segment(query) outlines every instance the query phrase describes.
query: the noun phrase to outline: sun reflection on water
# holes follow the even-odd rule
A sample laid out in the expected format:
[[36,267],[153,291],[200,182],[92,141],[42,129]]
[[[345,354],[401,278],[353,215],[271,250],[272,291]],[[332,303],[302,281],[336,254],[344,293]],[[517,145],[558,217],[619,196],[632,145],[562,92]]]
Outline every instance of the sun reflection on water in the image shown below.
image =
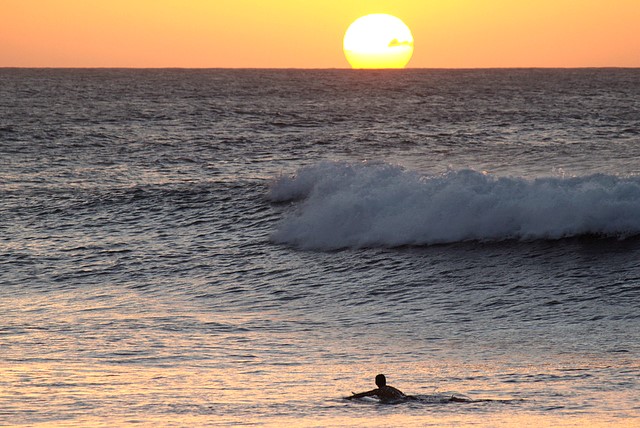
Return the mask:
[[[190,300],[140,291],[106,287],[82,294],[72,289],[28,296],[17,294],[5,301],[9,323],[0,332],[4,360],[0,366],[0,424],[11,426],[231,426],[253,424],[263,426],[483,426],[506,427],[635,426],[638,408],[621,411],[621,403],[632,403],[630,389],[603,384],[602,379],[612,378],[611,372],[627,373],[619,382],[633,382],[640,368],[629,356],[608,360],[596,355],[567,355],[552,361],[514,353],[508,357],[466,360],[455,351],[455,342],[439,344],[446,351],[427,358],[404,352],[410,344],[406,339],[391,343],[371,332],[364,341],[355,336],[331,337],[313,328],[313,321],[294,313],[285,315],[277,311],[213,311]],[[386,372],[390,383],[411,395],[462,394],[481,401],[473,403],[407,403],[396,405],[348,401],[341,399],[352,392],[373,388],[373,375]]]

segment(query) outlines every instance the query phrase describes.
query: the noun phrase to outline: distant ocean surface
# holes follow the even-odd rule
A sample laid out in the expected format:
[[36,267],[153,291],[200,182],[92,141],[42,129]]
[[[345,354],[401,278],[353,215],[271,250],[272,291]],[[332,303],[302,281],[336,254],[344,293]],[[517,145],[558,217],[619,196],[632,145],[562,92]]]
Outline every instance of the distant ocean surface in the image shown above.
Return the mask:
[[[640,426],[640,69],[387,70],[218,70],[0,69],[0,426],[307,426],[311,427],[458,426],[501,427]],[[375,374],[385,373],[390,384],[422,399],[391,405],[369,400],[343,400],[353,392],[372,390]],[[447,402],[452,394],[468,397],[469,402]]]

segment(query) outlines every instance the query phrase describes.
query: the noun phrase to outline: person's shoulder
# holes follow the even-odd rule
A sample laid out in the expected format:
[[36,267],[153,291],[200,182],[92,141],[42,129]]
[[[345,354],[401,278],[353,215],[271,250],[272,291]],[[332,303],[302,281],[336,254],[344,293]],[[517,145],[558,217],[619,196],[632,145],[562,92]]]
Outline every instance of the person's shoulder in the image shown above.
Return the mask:
[[385,387],[380,388],[380,391],[386,395],[391,396],[397,396],[395,397],[401,396],[399,397],[404,396],[404,393],[403,393],[399,390],[398,389],[388,385],[384,386]]

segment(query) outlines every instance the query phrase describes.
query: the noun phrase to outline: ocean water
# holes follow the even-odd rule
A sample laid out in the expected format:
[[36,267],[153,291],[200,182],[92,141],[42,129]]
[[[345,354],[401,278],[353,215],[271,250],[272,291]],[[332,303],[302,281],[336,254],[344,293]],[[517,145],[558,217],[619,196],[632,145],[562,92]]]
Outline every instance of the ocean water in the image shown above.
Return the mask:
[[[456,426],[501,427],[640,426],[640,69],[522,70],[85,70],[1,69],[0,80],[0,426]],[[392,405],[370,400],[343,400],[354,391],[371,390],[376,373],[385,373],[390,384],[422,399]],[[452,394],[469,398],[467,402],[447,402]]]

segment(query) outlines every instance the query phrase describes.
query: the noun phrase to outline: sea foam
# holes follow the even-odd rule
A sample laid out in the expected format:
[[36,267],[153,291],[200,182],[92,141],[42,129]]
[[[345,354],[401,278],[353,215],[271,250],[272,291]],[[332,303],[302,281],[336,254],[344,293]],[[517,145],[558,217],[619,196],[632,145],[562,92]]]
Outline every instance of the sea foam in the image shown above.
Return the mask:
[[272,241],[309,249],[326,250],[353,247],[420,245],[473,241],[556,239],[592,234],[605,236],[624,237],[640,234],[640,177],[623,178],[609,175],[597,175],[569,178],[548,177],[531,180],[517,177],[499,177],[471,170],[450,171],[439,176],[427,176],[386,163],[369,163],[324,162],[299,169],[294,175],[276,177],[271,186],[269,196],[273,202],[295,201],[293,212],[288,213],[272,235]]

